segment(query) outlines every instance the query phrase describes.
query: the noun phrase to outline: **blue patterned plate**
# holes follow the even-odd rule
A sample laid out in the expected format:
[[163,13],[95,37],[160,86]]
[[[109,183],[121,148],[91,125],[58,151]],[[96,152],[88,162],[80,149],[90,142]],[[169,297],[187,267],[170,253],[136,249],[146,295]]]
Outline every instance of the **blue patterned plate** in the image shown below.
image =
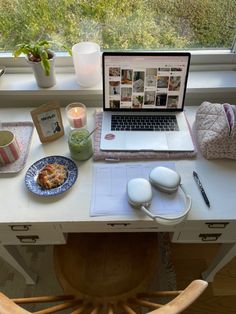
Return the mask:
[[[52,196],[57,195],[63,193],[72,187],[76,180],[78,175],[78,169],[76,164],[71,159],[61,156],[49,156],[39,160],[33,164],[31,166],[27,171],[25,177],[25,183],[27,188],[33,193],[42,196]],[[49,189],[48,190],[43,188],[37,183],[37,179],[39,171],[46,165],[51,163],[57,163],[66,166],[67,170],[67,177],[63,184],[55,188]]]

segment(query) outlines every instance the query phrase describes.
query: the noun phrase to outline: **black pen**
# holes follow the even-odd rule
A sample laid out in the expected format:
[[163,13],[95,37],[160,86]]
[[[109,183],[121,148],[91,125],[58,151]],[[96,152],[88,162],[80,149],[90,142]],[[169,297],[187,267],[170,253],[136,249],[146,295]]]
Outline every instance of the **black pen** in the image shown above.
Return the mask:
[[205,202],[208,207],[210,207],[210,203],[208,199],[204,189],[201,183],[197,173],[194,170],[193,172],[193,176],[200,190]]

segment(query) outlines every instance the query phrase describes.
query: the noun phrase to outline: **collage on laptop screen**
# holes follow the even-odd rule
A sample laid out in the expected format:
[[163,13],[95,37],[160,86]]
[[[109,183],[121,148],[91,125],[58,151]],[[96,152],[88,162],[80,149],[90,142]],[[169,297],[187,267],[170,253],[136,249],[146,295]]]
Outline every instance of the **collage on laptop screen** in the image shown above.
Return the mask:
[[[188,75],[190,58],[190,53],[155,53],[125,52],[121,53],[117,52],[103,52],[103,107],[104,111],[102,124],[101,149],[106,150],[143,150],[164,151],[175,150],[179,151],[194,150],[185,117],[183,115],[184,101]],[[145,132],[145,138],[144,143],[142,136]]]
[[163,109],[182,108],[186,80],[186,76],[188,71],[188,56],[165,55],[149,56],[145,55],[141,56],[134,55],[130,56],[105,56],[104,72],[106,95],[105,103],[107,108],[116,109],[137,109],[141,108],[146,109]]

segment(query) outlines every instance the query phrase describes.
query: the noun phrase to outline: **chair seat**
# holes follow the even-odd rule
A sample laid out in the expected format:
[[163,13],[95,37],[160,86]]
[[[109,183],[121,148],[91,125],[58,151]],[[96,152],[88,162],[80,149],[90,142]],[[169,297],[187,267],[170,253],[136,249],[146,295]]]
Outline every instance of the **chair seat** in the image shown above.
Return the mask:
[[55,270],[59,281],[66,294],[73,294],[79,297],[86,298],[92,301],[96,300],[99,302],[102,298],[104,302],[114,303],[135,296],[137,293],[145,291],[151,280],[157,264],[158,246],[158,238],[157,233],[98,233],[71,234],[66,245],[59,246],[55,246],[54,253]]

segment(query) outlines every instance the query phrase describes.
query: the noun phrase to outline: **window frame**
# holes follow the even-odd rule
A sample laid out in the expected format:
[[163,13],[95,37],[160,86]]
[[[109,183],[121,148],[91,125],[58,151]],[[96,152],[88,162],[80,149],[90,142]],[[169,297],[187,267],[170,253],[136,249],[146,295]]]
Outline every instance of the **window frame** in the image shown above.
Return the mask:
[[[180,50],[182,51],[191,52],[191,58],[190,71],[199,70],[236,70],[236,40],[234,40],[234,43],[231,49],[204,49]],[[21,56],[15,59],[10,52],[6,53],[0,53],[0,65],[4,65],[8,69],[8,73],[26,73],[30,71],[30,66],[28,65],[24,56]],[[59,73],[70,73],[74,71],[73,62],[72,57],[68,53],[64,52],[56,52],[56,67]],[[179,51],[177,50],[167,50],[170,51]]]
[[[26,107],[37,106],[52,99],[59,99],[62,106],[64,106],[71,102],[79,100],[90,107],[102,107],[102,83],[92,88],[85,88],[78,85],[75,79],[75,74],[72,57],[68,53],[58,52],[56,60],[56,71],[57,83],[54,87],[47,89],[40,89],[34,81],[31,67],[28,65],[24,56],[14,59],[11,53],[0,53],[0,65],[5,66],[7,70],[0,85],[0,95],[1,99],[0,106],[15,107]],[[197,49],[193,50],[188,50],[192,55],[190,66],[190,70],[186,95],[186,104],[193,106],[197,106],[206,100],[221,103],[226,102],[235,104],[236,86],[236,53],[231,49],[222,49],[204,50]]]

